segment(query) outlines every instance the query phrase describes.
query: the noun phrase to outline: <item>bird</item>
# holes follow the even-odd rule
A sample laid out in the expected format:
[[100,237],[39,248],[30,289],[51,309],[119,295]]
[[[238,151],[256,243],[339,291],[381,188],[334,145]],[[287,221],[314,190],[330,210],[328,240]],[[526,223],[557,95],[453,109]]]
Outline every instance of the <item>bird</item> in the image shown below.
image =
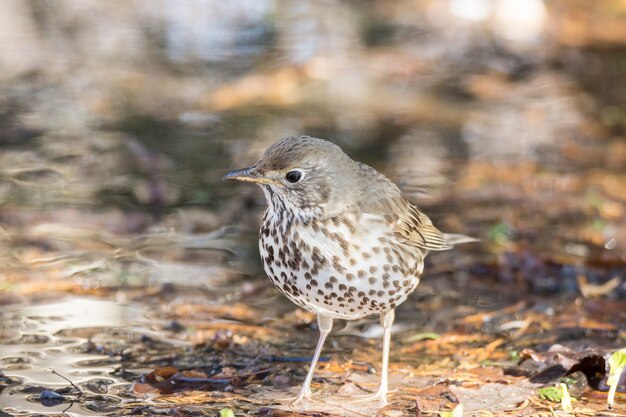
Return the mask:
[[317,315],[319,337],[309,369],[294,405],[309,401],[312,397],[311,384],[325,341],[332,329],[334,319],[355,320],[370,316],[379,316],[383,331],[383,346],[380,382],[375,393],[366,399],[387,402],[389,354],[395,310],[418,286],[424,267],[424,259],[428,252],[452,249],[455,244],[476,241],[464,235],[441,233],[429,218],[403,196],[402,192],[393,182],[370,166],[352,159],[337,145],[327,140],[306,136],[290,136],[282,139],[267,148],[255,165],[226,173],[223,180],[249,182],[261,185],[267,204],[260,226],[259,248],[265,272],[279,290],[296,305]]

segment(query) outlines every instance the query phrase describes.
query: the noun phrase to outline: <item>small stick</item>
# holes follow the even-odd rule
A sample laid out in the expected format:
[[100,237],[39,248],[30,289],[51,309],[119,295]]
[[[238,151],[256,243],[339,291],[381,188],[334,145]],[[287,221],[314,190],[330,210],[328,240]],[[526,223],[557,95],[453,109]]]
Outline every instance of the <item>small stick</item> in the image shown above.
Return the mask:
[[79,392],[78,397],[81,397],[83,394],[82,390],[71,381],[71,380],[64,376],[60,374],[56,371],[53,369],[51,372],[56,375],[67,381],[67,382]]

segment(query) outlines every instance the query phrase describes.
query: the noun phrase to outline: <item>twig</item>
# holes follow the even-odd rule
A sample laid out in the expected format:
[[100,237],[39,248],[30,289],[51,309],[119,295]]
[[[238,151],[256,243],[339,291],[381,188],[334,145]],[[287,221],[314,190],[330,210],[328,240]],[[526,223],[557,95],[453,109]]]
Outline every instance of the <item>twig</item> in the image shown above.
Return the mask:
[[78,395],[79,398],[83,396],[84,395],[81,389],[71,381],[71,380],[64,376],[60,374],[56,371],[54,369],[50,371],[56,375],[67,381],[69,384],[77,390],[79,394]]

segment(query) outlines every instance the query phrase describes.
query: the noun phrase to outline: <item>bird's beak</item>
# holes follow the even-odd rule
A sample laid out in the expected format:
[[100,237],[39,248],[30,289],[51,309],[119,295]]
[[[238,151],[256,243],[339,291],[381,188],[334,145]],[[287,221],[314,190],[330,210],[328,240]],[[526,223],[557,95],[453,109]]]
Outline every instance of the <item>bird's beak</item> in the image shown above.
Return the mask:
[[263,176],[256,170],[256,166],[253,166],[229,172],[223,177],[223,181],[232,180],[257,183],[262,184],[267,184],[274,183],[274,181]]

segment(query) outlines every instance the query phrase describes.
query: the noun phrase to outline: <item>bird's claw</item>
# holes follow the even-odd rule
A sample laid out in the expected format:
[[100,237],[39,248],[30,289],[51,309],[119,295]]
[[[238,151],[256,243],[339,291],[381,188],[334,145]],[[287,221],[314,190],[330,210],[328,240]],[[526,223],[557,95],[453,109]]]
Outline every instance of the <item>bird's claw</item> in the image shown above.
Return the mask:
[[311,398],[311,391],[303,391],[294,399],[289,403],[290,407],[296,407],[304,405],[310,402]]
[[377,391],[376,393],[367,395],[359,396],[358,396],[350,401],[355,403],[358,402],[372,402],[376,401],[384,404],[385,406],[388,402],[387,396],[388,392],[386,391]]

